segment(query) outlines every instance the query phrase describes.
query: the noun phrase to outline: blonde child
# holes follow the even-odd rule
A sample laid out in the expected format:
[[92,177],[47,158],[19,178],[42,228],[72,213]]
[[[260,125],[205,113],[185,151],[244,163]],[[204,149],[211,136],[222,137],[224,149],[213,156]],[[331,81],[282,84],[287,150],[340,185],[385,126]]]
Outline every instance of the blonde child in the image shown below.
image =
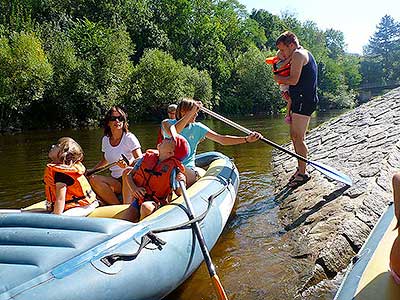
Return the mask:
[[[266,61],[267,64],[271,64],[272,66],[273,71],[274,75],[278,75],[286,77],[290,75],[290,58],[286,58],[282,52],[278,50],[276,56],[267,58]],[[283,97],[287,103],[285,121],[288,124],[292,123],[291,122],[291,99],[289,93],[289,85],[279,83],[279,87]]]
[[57,144],[51,146],[48,156],[51,162],[45,166],[44,177],[46,200],[46,207],[49,212],[60,215],[61,214],[75,216],[86,216],[98,206],[98,202],[94,193],[88,181],[84,175],[86,169],[81,162],[84,156],[82,149],[79,144],[69,137],[63,137],[58,140]]
[[124,203],[129,203],[131,204],[128,210],[126,219],[135,222],[140,218],[140,220],[151,214],[160,207],[169,203],[173,189],[178,196],[181,192],[175,184],[178,181],[186,181],[185,173],[185,169],[181,161],[187,157],[189,153],[189,145],[185,138],[175,134],[173,138],[166,138],[161,141],[156,150],[147,150],[143,157],[139,160],[131,171],[124,172],[123,179],[125,184],[129,187],[130,193],[124,193]]

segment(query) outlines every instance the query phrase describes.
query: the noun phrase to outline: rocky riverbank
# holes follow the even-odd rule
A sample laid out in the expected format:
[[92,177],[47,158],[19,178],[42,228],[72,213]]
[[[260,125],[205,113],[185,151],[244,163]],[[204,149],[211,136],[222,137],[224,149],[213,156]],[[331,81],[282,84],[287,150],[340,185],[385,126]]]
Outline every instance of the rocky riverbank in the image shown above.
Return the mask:
[[392,200],[391,177],[400,167],[400,87],[324,124],[308,133],[306,139],[309,150],[309,159],[326,164],[350,176],[354,182],[352,187],[333,181],[309,167],[312,177],[310,181],[295,190],[284,188],[289,178],[294,171],[297,164],[296,160],[281,152],[276,152],[273,160],[274,174],[276,179],[276,200],[280,205],[279,216],[291,241],[290,245],[292,257],[313,262],[312,267],[299,276],[298,297],[302,299],[316,299],[312,295],[318,288],[337,285],[338,279],[346,268],[353,257],[360,249],[374,225]]

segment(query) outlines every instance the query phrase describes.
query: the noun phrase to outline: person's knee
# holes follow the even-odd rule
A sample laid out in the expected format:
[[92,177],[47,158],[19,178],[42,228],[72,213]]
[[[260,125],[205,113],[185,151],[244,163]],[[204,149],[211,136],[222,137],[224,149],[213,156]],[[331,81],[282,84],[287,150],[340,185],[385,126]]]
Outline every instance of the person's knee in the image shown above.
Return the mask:
[[89,184],[94,188],[98,186],[99,181],[97,176],[95,175],[93,175],[88,178],[89,180]]
[[144,202],[140,207],[140,215],[141,219],[142,219],[147,216],[153,213],[156,207],[154,206],[152,202]]
[[190,187],[196,180],[196,173],[193,169],[184,167],[186,168],[185,169],[186,183],[187,187]]
[[296,143],[303,143],[304,141],[304,134],[302,134],[296,131],[292,131],[294,132],[291,132],[291,137],[292,141],[294,141]]

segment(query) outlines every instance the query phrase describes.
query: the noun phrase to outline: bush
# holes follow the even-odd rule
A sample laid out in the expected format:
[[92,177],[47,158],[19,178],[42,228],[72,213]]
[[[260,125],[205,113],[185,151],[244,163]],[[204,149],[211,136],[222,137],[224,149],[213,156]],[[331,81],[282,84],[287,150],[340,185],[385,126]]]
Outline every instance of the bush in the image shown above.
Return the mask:
[[12,33],[9,39],[5,37],[0,37],[0,102],[2,114],[1,119],[2,120],[1,129],[9,125],[11,118],[15,118],[12,125],[20,125],[21,121],[21,117],[27,110],[31,104],[41,100],[45,90],[53,75],[53,70],[42,47],[40,39],[33,33],[28,33],[22,32],[20,33]]
[[135,69],[133,78],[134,84],[131,93],[131,100],[125,105],[129,108],[131,116],[138,115],[148,118],[163,118],[165,115],[165,108],[172,103],[176,103],[183,97],[196,97],[206,103],[211,98],[211,80],[206,71],[200,72],[197,69],[186,66],[180,61],[175,61],[171,55],[159,50],[153,50],[146,51]]
[[273,75],[270,66],[265,64],[266,57],[274,54],[259,51],[257,48],[252,48],[237,58],[230,86],[228,86],[221,100],[221,107],[223,111],[232,113],[269,112],[277,112],[285,103],[281,98],[277,84],[273,79]]
[[99,120],[110,106],[119,104],[127,97],[131,87],[130,81],[133,67],[130,57],[133,53],[131,42],[128,34],[124,28],[107,28],[98,23],[94,23],[87,20],[81,21],[69,21],[67,28],[56,30],[44,26],[44,30],[47,35],[47,44],[49,55],[55,71],[54,80],[52,90],[47,96],[44,107],[54,110],[53,115],[53,122],[57,122],[59,127],[80,126],[90,124]]
[[351,90],[349,91],[347,86],[342,86],[338,88],[338,89],[335,93],[325,92],[320,96],[320,101],[319,105],[320,107],[329,108],[339,109],[340,108],[352,108],[355,106],[356,100],[356,94],[355,92]]

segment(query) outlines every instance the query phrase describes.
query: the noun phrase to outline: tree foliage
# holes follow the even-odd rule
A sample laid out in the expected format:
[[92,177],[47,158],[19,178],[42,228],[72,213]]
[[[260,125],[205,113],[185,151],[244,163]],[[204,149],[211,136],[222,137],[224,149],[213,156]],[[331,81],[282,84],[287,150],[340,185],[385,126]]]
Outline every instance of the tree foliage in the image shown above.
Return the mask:
[[195,97],[202,100],[206,105],[211,97],[211,79],[205,71],[200,72],[196,69],[184,65],[181,61],[177,61],[169,54],[161,50],[153,49],[145,52],[134,72],[134,83],[130,98],[126,105],[135,117],[136,119],[140,119],[144,117],[150,118],[155,117],[162,118],[165,113],[165,108],[171,103],[177,103],[183,97]]
[[[365,83],[369,83],[379,81],[383,84],[387,83],[400,81],[400,70],[399,66],[400,56],[400,23],[395,21],[390,15],[385,15],[377,26],[377,29],[373,36],[369,39],[369,44],[364,48],[365,58],[363,61],[363,75]],[[379,75],[373,72],[375,67],[379,74]]]
[[3,121],[0,130],[9,125],[29,127],[66,127],[96,124],[111,105],[122,104],[128,109],[133,120],[161,118],[164,114],[166,106],[184,96],[194,97],[223,112],[236,113],[276,113],[286,105],[280,98],[278,87],[272,79],[272,71],[264,62],[265,58],[276,53],[275,41],[284,30],[291,30],[299,37],[300,43],[314,55],[319,67],[319,94],[322,107],[349,107],[355,104],[355,91],[361,82],[392,80],[398,78],[400,65],[398,57],[399,47],[398,23],[389,16],[383,18],[369,44],[365,57],[347,54],[343,33],[334,29],[322,30],[312,21],[302,22],[289,11],[277,16],[265,10],[253,10],[250,15],[238,0],[172,0],[106,0],[102,1],[76,0],[59,1],[53,0],[0,0],[0,100],[2,120],[6,120],[5,115],[13,116],[7,126]]
[[[0,86],[1,128],[9,124],[12,118],[20,118],[28,109],[30,104],[39,101],[42,97],[46,88],[46,84],[51,80],[53,73],[52,65],[48,61],[48,59],[42,47],[40,39],[33,33],[28,33],[23,32],[19,33],[13,33],[10,38],[0,37]],[[12,125],[19,125],[18,123]]]

